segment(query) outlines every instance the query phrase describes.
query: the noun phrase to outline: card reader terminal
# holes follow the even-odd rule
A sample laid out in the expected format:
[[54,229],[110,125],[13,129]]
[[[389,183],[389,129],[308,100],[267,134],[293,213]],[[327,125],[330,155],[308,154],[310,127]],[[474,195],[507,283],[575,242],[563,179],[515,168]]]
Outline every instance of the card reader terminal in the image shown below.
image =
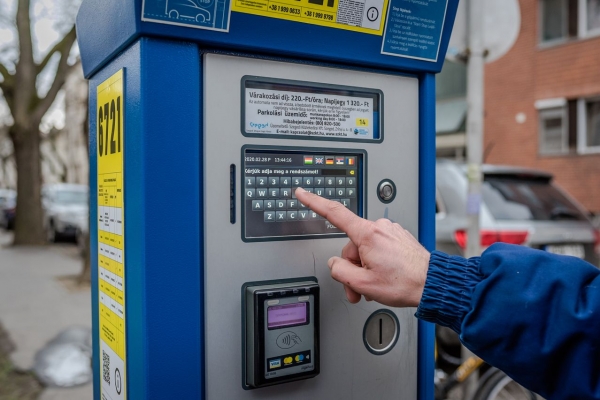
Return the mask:
[[319,285],[314,277],[297,279],[246,283],[242,288],[243,331],[245,350],[243,385],[245,389],[249,389],[314,377],[319,374]]

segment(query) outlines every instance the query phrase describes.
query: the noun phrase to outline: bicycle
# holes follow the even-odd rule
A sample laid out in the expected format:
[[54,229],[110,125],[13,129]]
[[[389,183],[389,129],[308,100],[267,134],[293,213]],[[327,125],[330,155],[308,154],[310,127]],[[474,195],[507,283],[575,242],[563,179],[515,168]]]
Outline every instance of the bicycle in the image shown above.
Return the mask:
[[[456,387],[464,383],[475,371],[480,371],[482,374],[477,382],[477,387],[474,394],[469,400],[544,400],[533,392],[526,389],[521,386],[500,370],[487,364],[480,358],[476,356],[472,356],[461,362],[460,358],[445,351],[442,346],[437,345],[439,341],[436,340],[436,364],[438,365],[445,363],[447,370],[449,365],[457,367],[449,375],[441,369],[436,368],[435,394],[435,400],[448,400],[453,397],[448,397]],[[444,363],[439,363],[441,359]]]

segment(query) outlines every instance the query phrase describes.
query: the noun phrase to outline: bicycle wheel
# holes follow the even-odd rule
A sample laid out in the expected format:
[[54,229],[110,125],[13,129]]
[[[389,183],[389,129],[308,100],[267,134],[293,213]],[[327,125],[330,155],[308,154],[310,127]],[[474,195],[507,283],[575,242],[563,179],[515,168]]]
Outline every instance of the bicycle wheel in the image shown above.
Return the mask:
[[514,381],[502,371],[496,369],[479,387],[473,396],[473,400],[537,400],[538,398],[536,394],[524,388]]

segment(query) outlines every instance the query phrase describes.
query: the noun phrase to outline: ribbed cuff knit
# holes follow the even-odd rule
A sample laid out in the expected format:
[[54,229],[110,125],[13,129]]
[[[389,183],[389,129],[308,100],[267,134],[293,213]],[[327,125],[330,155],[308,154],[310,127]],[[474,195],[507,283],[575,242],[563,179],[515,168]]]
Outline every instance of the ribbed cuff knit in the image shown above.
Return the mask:
[[462,321],[471,308],[471,295],[476,284],[481,281],[483,277],[479,271],[480,257],[468,259],[457,256],[450,256],[442,252],[434,251],[431,255],[427,277],[422,298],[415,315],[418,319],[449,327],[460,335]]

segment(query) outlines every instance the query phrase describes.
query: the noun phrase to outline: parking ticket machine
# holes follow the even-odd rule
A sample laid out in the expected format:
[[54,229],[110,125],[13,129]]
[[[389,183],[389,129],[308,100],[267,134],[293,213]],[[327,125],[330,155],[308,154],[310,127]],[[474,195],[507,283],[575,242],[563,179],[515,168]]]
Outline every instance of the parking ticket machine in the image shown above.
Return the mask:
[[85,76],[90,80],[90,176],[94,346],[94,398],[105,400],[136,399],[323,399],[433,399],[433,327],[414,318],[415,309],[398,309],[371,302],[348,303],[342,285],[331,279],[327,261],[348,243],[347,234],[295,198],[298,187],[338,203],[364,219],[385,218],[401,224],[430,249],[434,247],[435,74],[441,70],[457,7],[458,0],[130,0],[84,0],[78,15],[77,30]]

